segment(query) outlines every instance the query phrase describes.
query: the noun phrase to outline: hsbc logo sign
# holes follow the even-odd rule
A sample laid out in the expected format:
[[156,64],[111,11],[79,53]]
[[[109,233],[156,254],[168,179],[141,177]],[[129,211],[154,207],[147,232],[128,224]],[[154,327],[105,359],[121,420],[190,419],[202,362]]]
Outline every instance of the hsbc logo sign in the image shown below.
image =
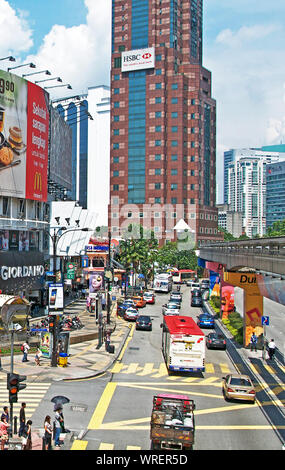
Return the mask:
[[154,48],[148,48],[146,49],[142,49],[122,52],[122,72],[126,72],[154,68],[155,66],[155,53]]

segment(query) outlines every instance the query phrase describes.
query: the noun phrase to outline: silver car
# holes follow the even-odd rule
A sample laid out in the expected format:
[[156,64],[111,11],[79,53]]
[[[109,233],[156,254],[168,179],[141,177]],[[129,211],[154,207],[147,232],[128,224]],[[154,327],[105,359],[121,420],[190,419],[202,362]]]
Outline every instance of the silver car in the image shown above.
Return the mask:
[[256,394],[253,384],[249,376],[245,375],[235,374],[230,374],[223,378],[223,393],[226,400],[229,399],[246,400],[250,401],[255,402]]

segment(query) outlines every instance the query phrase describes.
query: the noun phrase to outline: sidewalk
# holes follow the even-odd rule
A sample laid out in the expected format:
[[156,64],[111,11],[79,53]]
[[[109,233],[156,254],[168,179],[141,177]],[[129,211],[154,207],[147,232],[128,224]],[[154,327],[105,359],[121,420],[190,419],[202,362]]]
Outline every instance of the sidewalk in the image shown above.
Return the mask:
[[[98,348],[99,337],[98,328],[95,321],[94,315],[89,314],[86,310],[82,310],[82,306],[79,301],[71,306],[66,313],[78,313],[82,322],[85,326],[80,330],[72,331],[70,335],[70,342],[68,362],[67,367],[51,367],[51,359],[45,358],[41,358],[41,366],[36,366],[34,359],[34,354],[27,355],[29,362],[22,363],[22,354],[14,356],[14,372],[23,375],[27,375],[27,382],[45,382],[80,379],[93,377],[102,373],[108,369],[117,358],[130,331],[130,324],[118,317],[112,314],[110,324],[106,326],[112,330],[111,339],[111,344],[115,345],[115,350],[114,354],[108,353],[105,349],[104,341],[100,348]],[[2,366],[0,373],[0,380],[6,380],[6,375],[10,370],[10,356],[6,356],[1,358]],[[81,313],[78,312],[81,308]]]

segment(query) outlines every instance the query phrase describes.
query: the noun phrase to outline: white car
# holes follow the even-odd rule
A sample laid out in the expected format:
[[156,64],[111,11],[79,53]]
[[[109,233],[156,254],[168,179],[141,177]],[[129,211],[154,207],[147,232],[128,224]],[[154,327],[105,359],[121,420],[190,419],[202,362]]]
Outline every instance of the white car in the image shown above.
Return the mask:
[[197,289],[199,290],[200,289],[200,285],[199,282],[193,282],[191,286],[191,292]]
[[164,316],[177,315],[181,314],[180,313],[179,309],[166,309],[163,313]]

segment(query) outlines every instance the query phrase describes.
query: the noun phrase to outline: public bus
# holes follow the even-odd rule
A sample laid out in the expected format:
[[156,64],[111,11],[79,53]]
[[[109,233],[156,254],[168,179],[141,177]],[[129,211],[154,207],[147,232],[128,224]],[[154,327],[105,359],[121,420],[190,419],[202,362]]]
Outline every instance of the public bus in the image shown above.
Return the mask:
[[169,293],[172,289],[172,275],[169,273],[161,273],[155,275],[153,283],[153,287],[155,292],[160,292]]
[[171,371],[205,371],[205,336],[203,332],[191,317],[177,315],[175,316],[165,316],[163,324],[161,324],[162,330],[162,351],[167,368]]
[[186,282],[187,280],[192,279],[194,280],[197,275],[197,272],[193,270],[187,269],[181,269],[183,270],[174,271],[172,272],[173,282],[173,283],[178,284],[182,284]]

